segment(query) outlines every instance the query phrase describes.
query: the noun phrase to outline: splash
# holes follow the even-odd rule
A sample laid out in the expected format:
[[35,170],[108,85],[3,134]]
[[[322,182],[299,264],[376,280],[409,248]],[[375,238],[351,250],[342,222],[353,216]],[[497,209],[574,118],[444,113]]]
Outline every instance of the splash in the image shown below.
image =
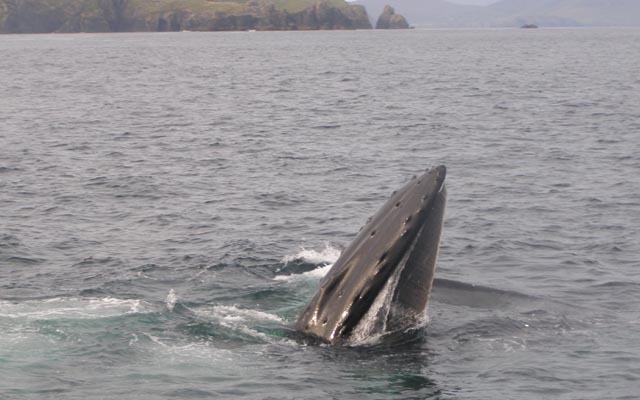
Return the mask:
[[313,264],[318,264],[319,266],[312,270],[298,274],[286,275],[279,275],[274,278],[276,280],[290,281],[304,279],[318,279],[324,277],[329,271],[341,254],[341,250],[326,243],[324,249],[319,251],[312,249],[308,249],[302,248],[297,254],[283,257],[283,262],[286,264],[297,261],[301,261]]
[[165,300],[165,304],[167,308],[169,311],[173,311],[174,308],[178,298],[176,294],[174,289],[172,287],[169,292]]
[[341,250],[326,243],[324,249],[319,251],[312,249],[308,249],[302,248],[296,255],[286,256],[282,259],[285,264],[289,263],[293,261],[300,260],[314,264],[333,264],[338,258],[340,256]]

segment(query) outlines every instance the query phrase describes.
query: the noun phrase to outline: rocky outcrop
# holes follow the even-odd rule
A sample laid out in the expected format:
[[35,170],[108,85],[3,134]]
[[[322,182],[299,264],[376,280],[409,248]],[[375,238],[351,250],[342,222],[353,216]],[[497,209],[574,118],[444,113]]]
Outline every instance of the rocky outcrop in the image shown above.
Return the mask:
[[249,30],[308,30],[331,29],[370,29],[371,25],[364,7],[333,0],[319,0],[314,2],[310,0],[298,0],[299,4],[292,1],[293,9],[279,8],[269,0],[250,0],[245,3],[213,2],[203,0],[200,8],[196,11],[192,8],[180,5],[180,1],[150,2],[143,0],[0,0],[0,33],[92,32],[163,31],[226,31]]
[[376,24],[376,29],[408,29],[409,25],[405,17],[399,14],[396,14],[394,9],[390,5],[385,5],[384,9],[382,13],[379,17]]
[[31,32],[38,33],[49,32],[65,24],[66,18],[64,10],[51,6],[47,3],[42,2],[35,0],[6,0],[1,2],[0,8],[2,15],[0,19],[1,24],[0,32]]
[[126,30],[124,24],[126,20],[125,15],[129,0],[33,0],[0,0],[0,33],[39,33],[62,32],[104,32]]
[[363,6],[353,5],[349,5],[346,7],[338,7],[332,6],[326,1],[322,1],[300,12],[289,15],[293,29],[370,29],[371,27],[366,11]]

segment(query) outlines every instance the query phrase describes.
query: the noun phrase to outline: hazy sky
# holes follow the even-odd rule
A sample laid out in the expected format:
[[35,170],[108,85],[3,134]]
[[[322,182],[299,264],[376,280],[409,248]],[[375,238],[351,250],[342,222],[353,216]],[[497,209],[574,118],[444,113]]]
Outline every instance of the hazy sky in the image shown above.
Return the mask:
[[[482,5],[488,5],[497,2],[501,0],[445,0],[451,3],[463,4]],[[357,1],[355,0],[346,0],[349,1]]]
[[452,3],[465,4],[482,5],[486,5],[490,4],[495,3],[500,0],[446,0]]

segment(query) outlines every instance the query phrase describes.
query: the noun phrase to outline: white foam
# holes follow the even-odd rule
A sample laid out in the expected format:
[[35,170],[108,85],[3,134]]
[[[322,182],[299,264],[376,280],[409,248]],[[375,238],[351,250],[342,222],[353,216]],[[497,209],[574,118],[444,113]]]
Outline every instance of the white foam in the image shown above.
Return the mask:
[[134,299],[119,299],[110,297],[100,298],[81,298],[76,297],[62,298],[60,297],[43,300],[31,300],[20,302],[16,302],[0,301],[0,318],[16,318],[32,320],[47,320],[63,318],[78,319],[89,319],[104,318],[134,313],[138,313],[143,312],[144,306],[140,300]]
[[224,327],[267,342],[277,341],[280,343],[292,342],[287,339],[278,337],[278,338],[268,335],[255,329],[252,325],[269,324],[275,323],[284,325],[288,323],[287,321],[277,315],[266,312],[250,309],[241,308],[235,305],[228,306],[226,305],[216,305],[191,310],[198,316],[204,319],[213,321],[218,324]]
[[218,306],[207,307],[193,310],[199,317],[210,318],[223,322],[241,323],[252,322],[268,321],[280,323],[286,323],[283,319],[277,315],[255,310],[239,308],[235,305],[229,306],[218,305]]
[[477,338],[478,342],[483,343],[488,349],[492,350],[496,350],[504,352],[516,352],[523,351],[527,349],[526,339],[513,336],[514,337],[498,338]]
[[217,348],[210,342],[205,340],[199,340],[194,342],[182,343],[175,343],[173,339],[163,338],[146,332],[142,332],[142,336],[147,337],[155,346],[154,351],[159,357],[158,363],[167,363],[172,365],[184,359],[191,363],[196,359],[206,360],[207,362],[214,361],[227,361],[232,363],[235,361],[233,352],[229,350]]

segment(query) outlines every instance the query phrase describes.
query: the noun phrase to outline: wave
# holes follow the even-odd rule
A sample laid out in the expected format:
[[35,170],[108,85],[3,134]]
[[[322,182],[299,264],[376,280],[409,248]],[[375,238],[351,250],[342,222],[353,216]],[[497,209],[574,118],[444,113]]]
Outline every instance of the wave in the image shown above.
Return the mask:
[[59,297],[41,300],[31,300],[20,302],[12,302],[0,300],[0,318],[5,318],[35,320],[72,319],[91,319],[106,318],[129,314],[145,312],[147,305],[140,300],[136,299],[121,299],[110,297],[99,298]]

